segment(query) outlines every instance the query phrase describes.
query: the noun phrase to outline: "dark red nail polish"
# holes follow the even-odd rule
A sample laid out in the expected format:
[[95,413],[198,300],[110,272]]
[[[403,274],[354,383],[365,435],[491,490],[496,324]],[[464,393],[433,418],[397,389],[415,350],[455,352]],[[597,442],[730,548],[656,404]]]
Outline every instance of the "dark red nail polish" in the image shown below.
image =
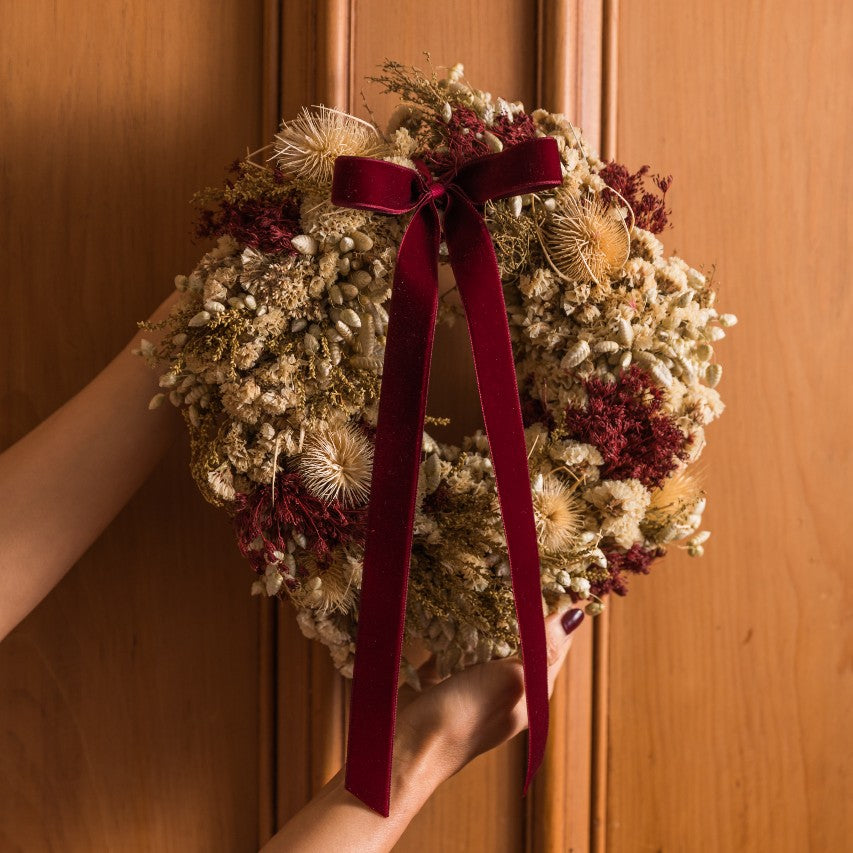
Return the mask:
[[561,618],[561,624],[566,634],[572,633],[579,625],[584,618],[584,614],[582,610],[577,608],[572,608],[565,612]]

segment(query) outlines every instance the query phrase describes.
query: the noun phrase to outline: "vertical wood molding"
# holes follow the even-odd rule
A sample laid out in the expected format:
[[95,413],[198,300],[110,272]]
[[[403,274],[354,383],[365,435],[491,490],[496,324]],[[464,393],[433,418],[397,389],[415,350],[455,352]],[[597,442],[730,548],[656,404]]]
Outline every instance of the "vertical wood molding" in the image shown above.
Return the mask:
[[[277,664],[277,632],[278,610],[275,600],[259,600],[258,666],[259,670],[258,771],[259,777],[258,802],[258,844],[263,845],[276,832],[276,798],[277,776],[276,762]],[[281,0],[264,0],[262,18],[262,77],[260,138],[263,144],[278,129],[281,105]]]
[[[545,762],[532,786],[527,805],[526,845],[528,853],[549,853],[553,851],[585,851],[593,849],[592,818],[600,794],[592,788],[599,778],[594,771],[595,745],[606,717],[600,715],[607,710],[601,706],[594,712],[594,697],[597,690],[595,661],[606,648],[606,636],[598,626],[585,625],[575,638],[566,666],[555,687],[551,702],[551,722]],[[537,106],[563,114],[581,129],[586,140],[597,150],[602,142],[603,58],[605,53],[604,10],[601,3],[593,0],[539,0],[537,10]]]
[[[609,755],[609,681],[610,613],[606,611],[596,619],[594,638],[592,711],[593,715],[592,772],[591,777],[592,805],[590,819],[590,850],[594,853],[602,853],[606,850],[608,761]],[[618,55],[618,30],[619,0],[603,0],[602,52],[601,71],[601,136],[599,148],[602,159],[613,159],[616,155]]]

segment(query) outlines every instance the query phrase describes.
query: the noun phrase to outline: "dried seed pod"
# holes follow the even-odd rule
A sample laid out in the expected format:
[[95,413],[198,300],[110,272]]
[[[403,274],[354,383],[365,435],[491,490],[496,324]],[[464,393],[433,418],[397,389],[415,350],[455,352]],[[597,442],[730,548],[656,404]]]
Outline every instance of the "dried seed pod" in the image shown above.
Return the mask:
[[709,361],[713,354],[713,349],[710,344],[706,342],[702,342],[696,346],[695,351],[697,359],[704,362]]
[[312,354],[318,352],[320,347],[319,342],[315,336],[307,331],[303,337],[303,346],[305,351]]
[[313,255],[317,253],[319,247],[316,239],[309,235],[301,234],[292,238],[291,243],[293,247],[300,253],[304,255]]
[[354,242],[355,250],[359,252],[366,252],[373,248],[374,242],[370,236],[360,231],[355,231],[351,233],[351,237]]
[[351,309],[347,308],[340,311],[340,320],[352,329],[357,329],[361,327],[361,320],[358,314]]
[[336,320],[334,323],[334,328],[343,340],[351,341],[353,337],[353,333],[351,328],[345,323],[340,320]]
[[499,152],[503,150],[503,144],[501,140],[488,130],[487,130],[482,133],[482,138],[493,152]]
[[359,331],[358,340],[359,346],[362,354],[366,356],[371,356],[375,342],[375,324],[372,314],[366,313],[361,316],[361,327]]
[[590,354],[590,346],[586,340],[579,340],[569,348],[560,363],[561,369],[572,369],[582,363]]
[[722,375],[722,365],[718,363],[712,363],[707,366],[705,374],[705,379],[708,386],[714,388],[718,385]]
[[615,337],[618,342],[624,346],[630,347],[634,339],[634,331],[630,322],[624,318],[618,318]]
[[649,364],[648,367],[649,372],[662,384],[667,387],[671,386],[673,379],[672,374],[666,365],[660,361],[656,360]]

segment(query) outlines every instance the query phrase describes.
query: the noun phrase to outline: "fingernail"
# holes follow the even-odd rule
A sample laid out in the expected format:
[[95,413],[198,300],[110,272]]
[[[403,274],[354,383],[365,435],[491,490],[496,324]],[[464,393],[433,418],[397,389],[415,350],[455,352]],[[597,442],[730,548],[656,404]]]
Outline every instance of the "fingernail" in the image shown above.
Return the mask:
[[561,618],[561,624],[566,634],[570,634],[577,628],[584,618],[584,614],[582,610],[577,608],[572,608],[565,612]]

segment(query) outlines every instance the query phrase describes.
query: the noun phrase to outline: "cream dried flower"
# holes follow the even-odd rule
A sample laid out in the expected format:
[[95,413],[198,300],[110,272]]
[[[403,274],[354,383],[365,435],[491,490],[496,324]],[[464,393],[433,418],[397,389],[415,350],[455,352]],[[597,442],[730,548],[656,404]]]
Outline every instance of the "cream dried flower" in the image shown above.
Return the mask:
[[557,207],[546,220],[542,244],[547,259],[558,274],[567,279],[574,281],[592,280],[596,283],[602,283],[621,269],[629,257],[630,241],[627,225],[617,213],[603,203],[598,195],[587,195],[577,196],[564,192],[557,195],[558,202]]
[[357,505],[365,501],[369,493],[374,448],[363,434],[348,424],[331,427],[306,436],[303,451],[297,458],[296,464],[308,490],[323,501],[337,500],[348,506]]
[[316,185],[325,185],[331,183],[335,159],[342,155],[367,156],[375,155],[382,149],[382,142],[375,128],[368,122],[343,112],[320,105],[314,113],[304,106],[297,118],[283,124],[280,132],[275,138],[273,158],[286,173]]
[[579,502],[573,495],[573,491],[554,475],[539,473],[533,481],[532,492],[535,520],[539,544],[547,551],[554,552],[563,550],[569,547],[582,527],[583,511]]

